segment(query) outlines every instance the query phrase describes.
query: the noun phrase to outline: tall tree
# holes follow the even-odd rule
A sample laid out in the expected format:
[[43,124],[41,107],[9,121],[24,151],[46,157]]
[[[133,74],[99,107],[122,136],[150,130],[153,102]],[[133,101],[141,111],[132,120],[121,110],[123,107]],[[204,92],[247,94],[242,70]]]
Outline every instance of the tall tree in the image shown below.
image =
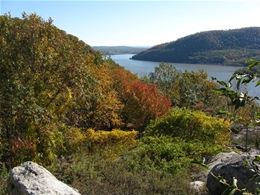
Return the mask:
[[121,121],[120,114],[123,104],[120,100],[118,93],[114,86],[115,81],[111,74],[115,68],[113,67],[113,63],[108,60],[103,62],[102,64],[96,65],[94,64],[89,68],[94,76],[99,81],[98,85],[95,89],[94,95],[95,93],[96,95],[90,103],[90,112],[86,116],[90,121],[93,127],[105,129],[112,129],[113,127],[117,127],[121,125]]
[[51,19],[45,21],[36,14],[27,15],[23,12],[22,19],[13,18],[9,15],[0,16],[0,51],[1,55],[0,72],[0,108],[1,144],[4,145],[5,150],[2,155],[3,160],[13,164],[14,156],[19,155],[19,152],[12,150],[17,143],[15,140],[22,140],[18,143],[30,142],[30,149],[35,152],[30,154],[29,159],[36,158],[44,158],[45,162],[54,158],[63,147],[63,128],[67,121],[65,116],[76,103],[78,99],[83,99],[88,103],[88,99],[87,91],[92,91],[97,82],[87,67],[88,59],[95,59],[96,55],[90,47],[73,36],[67,34],[53,25]]

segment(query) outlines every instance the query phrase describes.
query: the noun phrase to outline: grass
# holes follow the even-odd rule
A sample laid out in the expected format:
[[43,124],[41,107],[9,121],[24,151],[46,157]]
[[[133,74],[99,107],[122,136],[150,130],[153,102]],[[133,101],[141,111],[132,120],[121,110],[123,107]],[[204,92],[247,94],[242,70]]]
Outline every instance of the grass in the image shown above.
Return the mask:
[[[88,152],[75,153],[73,156],[60,158],[50,166],[46,168],[56,176],[61,181],[78,190],[83,195],[87,194],[90,195],[142,195],[146,194],[153,195],[195,195],[197,194],[204,195],[208,194],[206,188],[199,193],[191,190],[189,186],[191,179],[190,177],[191,173],[189,169],[183,169],[177,173],[173,174],[165,171],[154,168],[156,165],[151,164],[151,162],[140,156],[134,145],[127,147],[115,147],[97,148],[92,153]],[[6,187],[8,175],[8,170],[2,170],[0,181],[0,195],[8,194],[7,193]]]
[[6,166],[1,166],[0,175],[0,195],[6,195],[7,193],[7,186],[9,174],[8,170],[4,167]]
[[[58,163],[51,168],[51,172],[60,180],[79,190],[82,195],[86,194],[91,195],[101,195],[105,194],[110,195],[141,195],[145,194],[156,195],[161,195],[165,194],[170,195],[188,195],[197,194],[197,192],[193,191],[189,188],[190,178],[189,170],[183,170],[176,174],[172,174],[162,171],[154,170],[142,166],[142,163],[137,163],[140,159],[137,154],[128,155],[123,158],[119,158],[118,160],[113,160],[106,155],[110,153],[109,149],[105,151],[92,154],[77,155],[73,157],[73,162],[70,163],[66,162]],[[207,190],[204,190],[198,194],[207,194]]]

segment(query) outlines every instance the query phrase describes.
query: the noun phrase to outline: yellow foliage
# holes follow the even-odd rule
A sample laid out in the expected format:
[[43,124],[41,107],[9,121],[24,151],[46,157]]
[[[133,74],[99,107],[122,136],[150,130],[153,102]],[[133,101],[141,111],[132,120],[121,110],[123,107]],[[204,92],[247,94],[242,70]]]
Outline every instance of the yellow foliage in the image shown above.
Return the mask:
[[65,127],[64,133],[64,137],[65,141],[66,151],[70,153],[73,153],[82,149],[84,149],[84,144],[86,137],[86,136],[82,130],[81,128],[71,127]]
[[32,160],[36,162],[39,162],[43,164],[51,164],[59,155],[60,154],[66,150],[65,146],[64,145],[63,132],[59,130],[61,128],[54,123],[51,123],[42,127],[37,131],[38,132],[32,135],[37,137],[32,138],[34,143],[37,144],[37,150],[35,156]]
[[82,133],[81,129],[79,128],[77,128],[69,127],[65,134],[65,138],[71,145],[75,145],[85,140],[86,139],[86,135]]
[[101,128],[105,126],[111,128],[120,126],[122,122],[119,114],[123,106],[118,97],[118,93],[117,92],[113,87],[114,83],[113,79],[109,73],[111,71],[108,63],[104,62],[102,64],[96,65],[89,65],[88,68],[92,73],[97,80],[98,82],[98,87],[97,85],[94,92],[93,92],[95,99],[94,101],[89,101],[89,105],[94,112],[89,112],[87,117],[91,118],[91,123],[93,123],[95,128]]
[[117,144],[123,144],[130,145],[135,143],[136,141],[136,137],[138,132],[134,130],[130,131],[124,131],[119,129],[115,129],[111,131],[106,131],[98,130],[96,131],[92,129],[88,129],[86,134],[87,138],[87,141],[92,145],[98,145],[103,146]]
[[153,136],[168,135],[174,137],[179,137],[189,139],[197,139],[203,141],[208,141],[214,144],[218,144],[223,145],[228,143],[230,134],[231,133],[230,129],[231,125],[230,121],[215,117],[209,116],[204,113],[200,111],[194,111],[184,108],[181,109],[177,108],[173,108],[168,114],[165,118],[159,118],[153,121],[146,127],[145,131],[145,135],[149,136]]

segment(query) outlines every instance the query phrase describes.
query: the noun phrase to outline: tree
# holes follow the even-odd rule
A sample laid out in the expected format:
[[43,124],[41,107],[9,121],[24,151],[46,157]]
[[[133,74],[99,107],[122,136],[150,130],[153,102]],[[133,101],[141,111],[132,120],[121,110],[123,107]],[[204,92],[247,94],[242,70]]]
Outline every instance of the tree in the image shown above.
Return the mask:
[[127,93],[128,96],[126,104],[123,111],[123,116],[127,124],[128,123],[133,123],[136,127],[142,131],[147,124],[149,124],[150,120],[155,119],[155,118],[164,116],[168,112],[171,107],[171,101],[160,92],[157,90],[157,86],[154,84],[147,84],[140,82],[142,81],[138,81],[130,84],[129,89]]
[[94,95],[95,93],[96,95],[93,101],[89,102],[90,108],[88,114],[86,115],[92,127],[100,129],[100,128],[105,129],[111,129],[115,127],[119,127],[121,124],[121,119],[120,114],[123,104],[120,100],[118,95],[118,91],[114,87],[115,81],[111,73],[117,68],[111,67],[111,62],[105,61],[98,65],[93,65],[89,68],[94,76],[99,81],[98,85],[95,89]]
[[113,89],[117,91],[117,93],[118,97],[123,104],[125,106],[128,99],[127,91],[129,90],[129,86],[132,85],[130,84],[139,80],[137,74],[132,74],[129,70],[125,70],[124,68],[120,66],[116,66],[116,67],[111,68],[110,75],[113,81]]
[[159,67],[155,67],[155,71],[149,74],[149,81],[158,85],[159,90],[165,94],[169,98],[170,98],[173,106],[181,107],[185,107],[193,109],[197,109],[209,112],[214,112],[216,106],[219,101],[217,94],[214,90],[217,85],[214,81],[209,81],[207,73],[203,70],[199,70],[198,72],[186,70],[184,73],[176,69],[172,64],[164,63],[160,63]]
[[[80,41],[75,37],[67,34],[63,31],[53,26],[51,18],[47,22],[35,14],[27,15],[23,13],[22,19],[13,18],[9,15],[0,16],[0,51],[1,55],[0,70],[0,134],[1,144],[5,146],[2,152],[2,161],[12,165],[20,162],[18,160],[31,160],[33,159],[48,163],[53,159],[61,152],[66,149],[63,147],[66,125],[76,125],[67,120],[66,115],[71,112],[71,107],[77,106],[77,100],[82,98],[87,103],[89,96],[88,92],[92,91],[97,83],[89,70],[87,66],[89,60],[95,61],[96,56],[95,52],[86,44]],[[19,157],[20,153],[16,148],[23,150],[28,150],[30,155],[23,159]]]
[[155,68],[154,72],[149,73],[149,77],[148,77],[150,82],[158,85],[159,88],[162,92],[163,93],[167,95],[167,97],[171,99],[173,105],[178,105],[180,99],[179,94],[179,90],[178,86],[179,80],[182,75],[182,74],[181,70],[177,70],[176,67],[169,63],[160,63],[158,67],[155,67]]
[[220,100],[217,94],[214,90],[217,85],[214,81],[210,81],[209,82],[207,73],[203,70],[199,70],[198,72],[192,71],[188,71],[186,70],[182,75],[180,79],[178,84],[179,88],[180,98],[179,107],[183,107],[202,110],[208,112],[214,113],[216,107]]

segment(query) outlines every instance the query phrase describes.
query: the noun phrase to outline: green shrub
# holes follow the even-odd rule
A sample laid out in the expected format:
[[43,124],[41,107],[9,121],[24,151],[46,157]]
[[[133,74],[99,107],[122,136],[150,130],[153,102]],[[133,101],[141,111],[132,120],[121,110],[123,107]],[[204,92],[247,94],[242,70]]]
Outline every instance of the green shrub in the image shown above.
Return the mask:
[[147,126],[145,130],[144,135],[149,136],[154,136],[167,135],[173,137],[180,137],[189,140],[199,139],[198,140],[210,142],[214,144],[219,144],[224,145],[228,140],[230,133],[230,122],[226,120],[215,117],[208,116],[204,113],[200,111],[192,111],[185,108],[173,108],[166,117],[162,118],[158,118],[154,120]]
[[[165,136],[155,137],[148,136],[141,139],[139,149],[139,155],[141,159],[139,160],[140,166],[154,171],[161,172],[161,171],[166,172],[173,174],[186,170],[190,168],[196,163],[203,163],[203,158],[207,158],[216,154],[224,149],[224,147],[213,145],[208,142],[202,142],[198,140],[192,140],[188,141],[180,138],[173,138],[169,136]],[[138,162],[136,159],[136,163]]]
[[104,158],[103,154],[99,153],[84,155],[78,155],[74,158],[74,162],[68,166],[65,164],[58,165],[51,170],[60,180],[79,190],[80,194],[97,195],[101,195],[105,194],[110,195],[125,195],[129,194],[134,195],[141,195],[146,194],[155,195],[172,194],[170,195],[191,194],[189,195],[196,194],[189,189],[189,172],[184,170],[173,175],[173,174],[162,171],[154,171],[144,166],[145,162],[140,162],[143,160],[138,153],[130,153],[133,155],[126,155],[119,160],[113,161],[109,161]]

